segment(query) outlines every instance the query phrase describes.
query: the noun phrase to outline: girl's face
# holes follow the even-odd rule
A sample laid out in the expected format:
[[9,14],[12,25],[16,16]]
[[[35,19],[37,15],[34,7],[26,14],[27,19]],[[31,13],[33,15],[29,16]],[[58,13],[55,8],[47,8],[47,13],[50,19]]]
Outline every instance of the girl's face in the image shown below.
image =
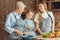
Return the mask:
[[32,11],[31,13],[30,11],[26,16],[27,19],[32,19],[33,15]]
[[39,4],[39,9],[41,12],[45,11],[44,5],[43,4]]

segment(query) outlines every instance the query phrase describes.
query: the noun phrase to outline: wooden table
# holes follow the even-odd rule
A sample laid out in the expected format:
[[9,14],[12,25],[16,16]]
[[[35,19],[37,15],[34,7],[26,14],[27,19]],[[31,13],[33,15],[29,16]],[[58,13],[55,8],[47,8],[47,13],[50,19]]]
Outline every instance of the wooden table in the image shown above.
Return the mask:
[[40,35],[32,38],[34,38],[34,40],[60,40],[60,38],[44,38]]
[[[56,37],[58,38],[43,38],[43,36],[41,35],[37,35],[39,36],[31,37],[35,40],[60,40],[60,38]],[[18,39],[21,40],[22,40],[22,38]]]

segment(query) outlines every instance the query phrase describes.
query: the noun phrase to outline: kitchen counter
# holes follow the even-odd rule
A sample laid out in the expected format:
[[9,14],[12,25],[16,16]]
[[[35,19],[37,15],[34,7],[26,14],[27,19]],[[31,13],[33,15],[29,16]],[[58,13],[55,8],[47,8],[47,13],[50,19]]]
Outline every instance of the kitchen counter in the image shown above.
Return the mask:
[[34,39],[35,40],[60,40],[60,38],[56,37],[58,38],[43,38],[42,35],[37,36],[33,37]]

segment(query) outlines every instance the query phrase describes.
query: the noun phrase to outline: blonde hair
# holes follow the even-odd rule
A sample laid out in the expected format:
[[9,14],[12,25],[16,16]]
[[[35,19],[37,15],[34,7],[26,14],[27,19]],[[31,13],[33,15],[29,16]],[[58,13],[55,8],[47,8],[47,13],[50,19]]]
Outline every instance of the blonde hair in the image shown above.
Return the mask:
[[[39,10],[38,9],[39,19],[38,17],[39,23],[42,19],[42,12]],[[47,7],[46,3],[38,3],[40,4],[38,5],[42,4],[44,7],[47,12]],[[38,7],[39,7],[40,6],[38,6]]]

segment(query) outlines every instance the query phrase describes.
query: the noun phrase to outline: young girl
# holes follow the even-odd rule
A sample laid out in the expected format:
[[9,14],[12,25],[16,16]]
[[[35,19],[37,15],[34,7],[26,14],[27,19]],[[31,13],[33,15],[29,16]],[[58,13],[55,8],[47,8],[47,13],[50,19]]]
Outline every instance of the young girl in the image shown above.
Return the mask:
[[25,40],[33,40],[32,36],[33,37],[37,35],[36,34],[34,31],[34,23],[32,19],[33,17],[33,12],[28,12],[26,15],[26,19],[24,21],[25,31],[23,32],[28,32],[26,35],[28,36],[23,39]]
[[38,30],[41,35],[43,32],[53,32],[54,34],[54,27],[55,25],[53,13],[49,11],[47,11],[47,7],[46,3],[40,3],[38,9],[39,7],[39,10],[35,17],[34,22],[35,20],[37,30]]

